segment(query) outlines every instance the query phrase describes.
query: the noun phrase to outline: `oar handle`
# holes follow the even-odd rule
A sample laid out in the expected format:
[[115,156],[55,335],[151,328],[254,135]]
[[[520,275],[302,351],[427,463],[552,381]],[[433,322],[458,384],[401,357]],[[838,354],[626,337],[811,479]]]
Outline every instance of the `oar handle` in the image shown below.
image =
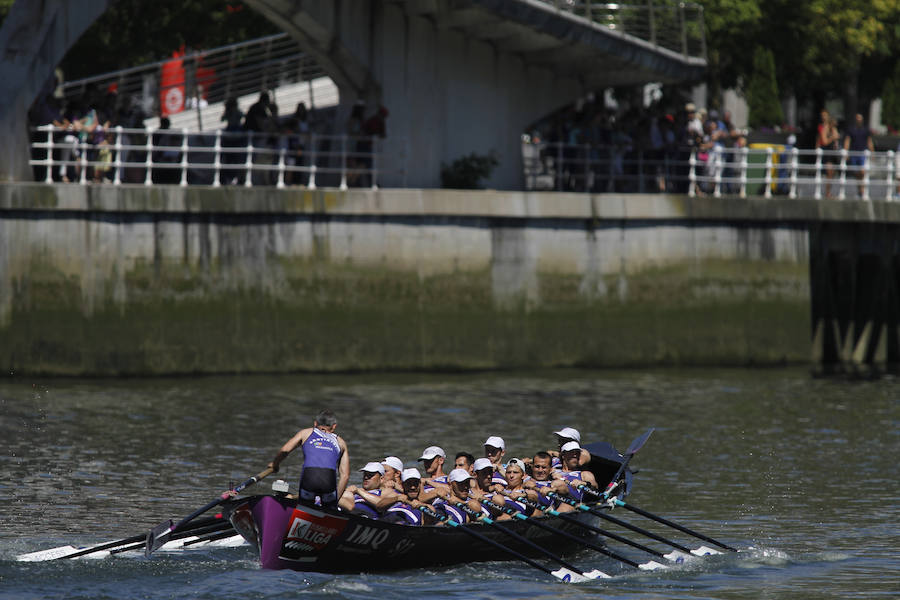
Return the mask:
[[[195,511],[180,521],[173,529],[178,529],[198,516],[206,512],[212,508],[226,501],[230,496],[224,493],[223,496],[212,501]],[[274,472],[273,468],[267,466],[267,468],[236,486],[233,490],[235,494],[240,492]]]

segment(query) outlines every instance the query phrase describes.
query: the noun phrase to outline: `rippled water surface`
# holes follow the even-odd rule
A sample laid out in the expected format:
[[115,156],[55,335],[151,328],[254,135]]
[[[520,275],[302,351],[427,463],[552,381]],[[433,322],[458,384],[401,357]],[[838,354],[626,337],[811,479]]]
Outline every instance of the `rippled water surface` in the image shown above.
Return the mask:
[[[283,598],[318,596],[333,598],[405,597],[511,598],[552,597],[655,598],[896,598],[900,589],[900,507],[898,384],[892,378],[870,383],[813,379],[801,370],[691,370],[604,372],[564,371],[525,374],[242,377],[91,381],[8,379],[0,383],[0,598]],[[477,453],[487,435],[503,435],[511,458],[551,445],[555,428],[575,425],[585,441],[607,440],[622,448],[651,425],[657,430],[632,462],[638,473],[631,502],[738,547],[741,553],[710,557],[662,572],[638,572],[586,549],[571,560],[584,569],[601,568],[615,577],[580,585],[563,585],[520,563],[495,562],[442,569],[338,576],[260,570],[250,547],[198,549],[144,556],[123,554],[109,558],[27,563],[16,561],[16,555],[67,544],[78,546],[138,534],[166,519],[182,517],[216,497],[220,490],[263,469],[277,448],[325,405],[336,411],[355,469],[390,452],[411,464],[427,444]],[[627,512],[622,517],[682,542],[691,539]],[[290,457],[280,476],[296,481],[300,460]],[[611,541],[611,546],[633,558],[648,558]]]

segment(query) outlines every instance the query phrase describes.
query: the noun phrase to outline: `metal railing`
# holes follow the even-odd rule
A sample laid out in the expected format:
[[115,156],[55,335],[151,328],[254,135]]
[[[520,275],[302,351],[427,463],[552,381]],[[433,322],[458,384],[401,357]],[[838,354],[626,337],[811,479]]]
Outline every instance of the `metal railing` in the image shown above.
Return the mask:
[[[222,102],[228,98],[247,95],[293,83],[306,82],[326,75],[323,69],[310,57],[304,54],[294,39],[284,33],[220,47],[188,53],[181,58],[185,74],[185,95],[188,100],[197,96],[197,85],[206,83],[203,95],[208,103]],[[68,82],[63,85],[63,94],[68,102],[76,101],[91,90],[105,91],[113,84],[117,90],[117,101],[121,103],[132,97],[142,98],[144,112],[155,115],[159,112],[161,69],[170,59]]]
[[702,5],[692,3],[678,2],[670,0],[637,0],[628,4],[602,2],[591,0],[539,0],[561,11],[568,12],[610,29],[648,42],[655,46],[676,52],[687,58],[695,58],[706,59],[705,31]]
[[534,143],[526,140],[523,144],[523,158],[526,189],[600,193],[682,193],[690,195],[734,196],[738,197],[784,195],[792,198],[885,200],[890,201],[896,198],[900,168],[895,152],[862,152],[766,148],[762,149],[715,147],[705,151],[687,147],[652,150],[640,150],[625,146],[593,146],[588,144]]
[[32,129],[31,158],[29,162],[35,172],[35,179],[46,183],[63,182],[120,184],[227,185],[286,187],[290,185],[302,185],[312,190],[319,186],[377,188],[381,177],[387,173],[405,178],[403,157],[385,156],[383,140],[377,137],[354,137],[345,135],[293,134],[211,131],[190,134],[189,130],[112,128],[98,134],[96,130],[89,135],[79,131],[47,125]]

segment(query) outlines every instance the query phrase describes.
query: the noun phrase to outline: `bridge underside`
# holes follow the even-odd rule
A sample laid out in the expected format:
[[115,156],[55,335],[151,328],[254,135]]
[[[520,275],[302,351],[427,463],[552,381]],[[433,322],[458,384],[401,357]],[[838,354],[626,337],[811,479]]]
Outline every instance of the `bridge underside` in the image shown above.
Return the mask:
[[[319,62],[338,85],[341,95],[339,129],[357,100],[365,101],[371,114],[379,104],[389,108],[387,151],[389,162],[379,166],[390,169],[384,184],[432,187],[439,185],[441,166],[469,153],[494,154],[501,164],[487,185],[499,188],[520,188],[522,179],[520,133],[530,122],[594,89],[653,81],[672,82],[697,79],[706,62],[666,49],[534,0],[245,0],[297,40]],[[0,31],[0,73],[5,83],[0,104],[0,132],[9,143],[0,152],[0,179],[28,179],[25,113],[70,46],[105,10],[111,0],[85,0],[76,12],[63,0],[44,0],[38,3],[18,1]]]

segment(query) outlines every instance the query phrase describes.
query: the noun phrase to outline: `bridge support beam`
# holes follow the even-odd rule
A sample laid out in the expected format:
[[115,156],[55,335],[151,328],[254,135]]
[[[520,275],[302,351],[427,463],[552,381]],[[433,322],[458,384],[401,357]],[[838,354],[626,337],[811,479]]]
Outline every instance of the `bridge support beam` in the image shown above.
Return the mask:
[[13,6],[0,31],[0,83],[0,141],[0,180],[13,181],[32,180],[28,149],[27,113],[32,103],[70,47],[95,20],[107,9],[111,0],[81,0],[74,2],[63,0],[19,0]]

